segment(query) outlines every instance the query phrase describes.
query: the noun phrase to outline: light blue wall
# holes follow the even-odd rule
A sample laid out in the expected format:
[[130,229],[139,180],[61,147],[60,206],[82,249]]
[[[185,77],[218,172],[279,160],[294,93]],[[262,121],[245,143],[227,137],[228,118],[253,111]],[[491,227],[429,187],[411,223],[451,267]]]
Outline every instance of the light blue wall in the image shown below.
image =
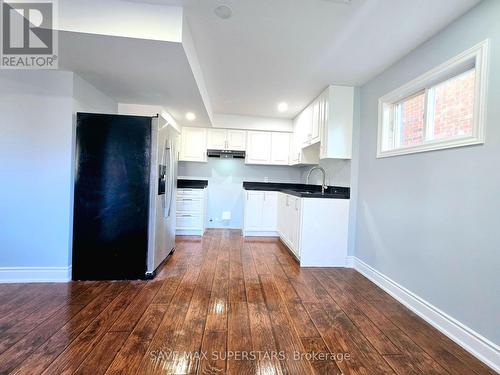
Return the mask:
[[55,71],[10,71],[2,70],[0,76],[0,267],[64,267],[70,265],[72,208],[72,189],[74,130],[73,122],[74,110],[106,109],[110,106],[88,105],[97,101],[100,94],[69,72]]
[[[359,137],[355,146],[359,155],[358,196],[355,255],[376,269],[464,324],[496,343],[500,345],[500,284],[499,280],[500,260],[500,0],[491,0],[483,2],[424,44],[361,88],[361,113]],[[489,94],[487,103],[486,140],[485,145],[429,152],[381,159],[376,159],[378,98],[481,41],[490,38],[490,55]]]
[[[179,162],[179,177],[207,179],[209,181],[208,190],[207,226],[214,228],[220,227],[235,228],[243,228],[243,218],[244,196],[242,185],[242,181],[259,181],[264,182],[266,178],[271,182],[292,182],[296,183],[300,182],[301,176],[301,172],[299,167],[246,165],[243,160],[233,159],[221,159],[209,158],[208,163],[183,162]],[[232,217],[229,222],[216,221],[221,218],[223,211],[231,211]],[[208,221],[213,218],[212,222]]]

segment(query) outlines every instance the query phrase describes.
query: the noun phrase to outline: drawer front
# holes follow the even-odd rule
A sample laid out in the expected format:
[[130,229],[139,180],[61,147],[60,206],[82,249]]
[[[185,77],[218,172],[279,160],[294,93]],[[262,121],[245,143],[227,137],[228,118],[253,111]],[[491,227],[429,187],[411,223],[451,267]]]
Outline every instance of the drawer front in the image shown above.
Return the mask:
[[203,227],[202,218],[200,215],[189,214],[177,213],[177,223],[176,225],[177,229],[200,229]]
[[177,203],[176,207],[178,212],[196,212],[201,213],[201,212],[203,208],[203,202],[201,199],[197,198],[186,197],[182,196],[184,197],[177,197]]
[[202,199],[204,195],[204,189],[192,189],[185,188],[181,189],[177,189],[177,197],[180,198],[180,197],[187,198],[195,198]]

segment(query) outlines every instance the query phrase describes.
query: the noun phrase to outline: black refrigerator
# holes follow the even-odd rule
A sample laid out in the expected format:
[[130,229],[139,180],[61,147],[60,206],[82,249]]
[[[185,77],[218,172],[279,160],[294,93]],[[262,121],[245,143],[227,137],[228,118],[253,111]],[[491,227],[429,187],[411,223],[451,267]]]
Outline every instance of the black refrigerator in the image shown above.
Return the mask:
[[[158,118],[134,116],[85,113],[77,113],[76,136],[72,267],[72,280],[120,280],[141,279],[153,277],[155,268],[173,249],[173,242],[164,240],[172,233],[167,222],[175,219],[171,205],[174,190],[172,186],[175,179],[175,161],[172,153],[175,143],[167,136],[159,137],[160,129]],[[159,144],[160,137],[164,144]]]

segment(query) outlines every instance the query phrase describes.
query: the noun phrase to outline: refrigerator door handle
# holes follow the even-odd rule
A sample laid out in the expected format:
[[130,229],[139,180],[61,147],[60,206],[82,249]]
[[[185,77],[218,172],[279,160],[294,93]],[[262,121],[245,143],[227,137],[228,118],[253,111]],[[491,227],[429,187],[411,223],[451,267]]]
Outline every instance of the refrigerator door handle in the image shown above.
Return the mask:
[[173,174],[172,153],[172,149],[170,144],[166,148],[167,155],[166,156],[168,159],[168,181],[166,182],[167,186],[167,191],[165,195],[165,215],[164,213],[165,218],[169,218],[170,216],[173,187],[172,184]]

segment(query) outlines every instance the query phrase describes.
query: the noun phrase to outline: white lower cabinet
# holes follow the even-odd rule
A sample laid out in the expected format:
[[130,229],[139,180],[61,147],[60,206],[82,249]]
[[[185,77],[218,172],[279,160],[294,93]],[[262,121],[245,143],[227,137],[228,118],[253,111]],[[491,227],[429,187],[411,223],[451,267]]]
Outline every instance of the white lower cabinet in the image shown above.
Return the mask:
[[246,191],[244,228],[243,232],[245,236],[279,236],[281,240],[295,256],[303,267],[346,267],[349,211],[349,199],[303,198],[279,192]]
[[176,234],[181,235],[197,235],[202,236],[205,231],[205,217],[207,200],[206,199],[206,189],[199,189],[177,188],[176,213]]
[[263,236],[276,235],[277,231],[277,192],[261,191],[245,191],[244,224],[244,236]]
[[300,260],[300,239],[301,217],[300,213],[301,211],[301,198],[282,193],[278,193],[278,229],[279,227],[278,233],[281,239],[294,254]]

